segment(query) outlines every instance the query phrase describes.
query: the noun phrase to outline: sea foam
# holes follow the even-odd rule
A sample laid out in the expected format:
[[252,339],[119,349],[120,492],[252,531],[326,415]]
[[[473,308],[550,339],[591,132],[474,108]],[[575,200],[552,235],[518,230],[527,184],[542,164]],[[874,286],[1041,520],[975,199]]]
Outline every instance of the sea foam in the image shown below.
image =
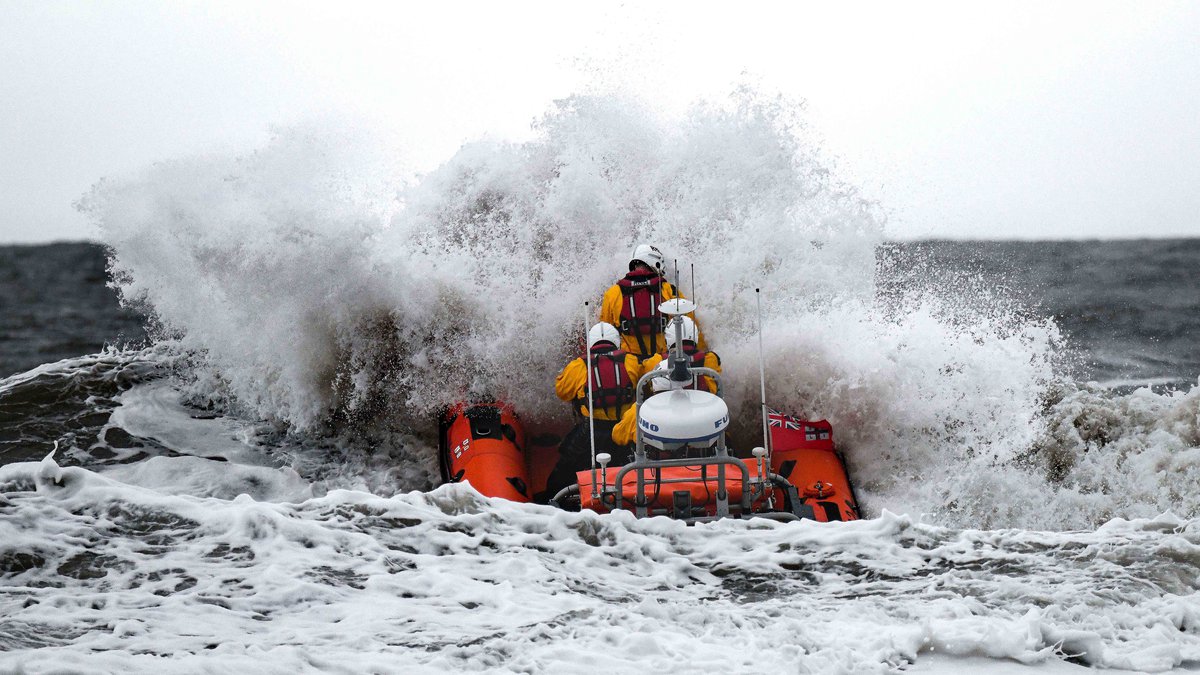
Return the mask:
[[[635,520],[629,512],[605,516],[486,499],[461,484],[386,498],[352,490],[292,504],[168,495],[123,484],[75,466],[47,478],[43,463],[0,466],[0,534],[0,573],[7,590],[0,598],[0,670],[26,672],[87,671],[438,672],[465,670],[520,672],[572,669],[582,659],[613,672],[672,670],[682,662],[720,672],[763,668],[805,672],[891,673],[921,664],[931,653],[1051,667],[1065,659],[1096,667],[1157,673],[1200,660],[1194,562],[1200,554],[1198,522],[1169,518],[1114,522],[1095,532],[955,531],[884,512],[876,519],[847,523],[728,521],[690,526],[665,518]],[[955,672],[955,660],[935,672]]]

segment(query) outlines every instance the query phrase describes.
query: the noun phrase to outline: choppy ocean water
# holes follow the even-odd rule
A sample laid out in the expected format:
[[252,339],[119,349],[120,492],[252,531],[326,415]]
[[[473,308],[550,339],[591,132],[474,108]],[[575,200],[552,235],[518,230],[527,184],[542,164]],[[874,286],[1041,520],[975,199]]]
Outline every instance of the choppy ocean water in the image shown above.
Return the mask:
[[[166,162],[137,177],[102,183],[81,204],[100,223],[106,244],[0,248],[0,672],[182,672],[374,672],[781,669],[786,672],[1073,672],[1088,667],[1144,672],[1200,668],[1200,386],[1200,298],[1191,272],[1200,261],[1200,241],[886,243],[880,218],[847,187],[828,182],[820,164],[767,107],[731,114],[700,111],[682,131],[605,101],[582,100],[545,120],[541,138],[522,145],[470,144],[430,176],[398,182],[345,140],[286,134],[250,155]],[[733,522],[691,527],[485,500],[462,485],[438,486],[432,411],[467,392],[503,396],[530,418],[564,415],[550,387],[584,320],[582,303],[611,281],[631,234],[659,241],[698,270],[693,290],[705,332],[725,363],[734,415],[751,418],[758,385],[753,288],[763,287],[769,399],[777,409],[830,418],[869,519],[845,524]]]

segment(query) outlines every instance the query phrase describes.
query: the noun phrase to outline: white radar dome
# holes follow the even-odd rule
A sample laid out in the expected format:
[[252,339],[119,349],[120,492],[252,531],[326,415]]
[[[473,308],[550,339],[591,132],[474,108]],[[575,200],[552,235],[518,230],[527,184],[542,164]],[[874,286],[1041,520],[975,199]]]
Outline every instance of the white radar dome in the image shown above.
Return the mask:
[[705,447],[713,445],[729,423],[728,405],[719,397],[707,391],[687,390],[675,390],[654,395],[642,402],[638,410],[638,424],[646,444],[660,449],[671,450],[687,445],[694,447]]

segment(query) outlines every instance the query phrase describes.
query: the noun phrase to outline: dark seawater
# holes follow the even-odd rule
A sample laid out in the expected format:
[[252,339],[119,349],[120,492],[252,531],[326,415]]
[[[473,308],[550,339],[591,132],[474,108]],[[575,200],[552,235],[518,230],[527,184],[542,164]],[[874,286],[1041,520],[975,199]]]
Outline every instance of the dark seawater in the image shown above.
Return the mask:
[[995,297],[1011,299],[1030,316],[1054,318],[1068,339],[1070,373],[1078,380],[1095,380],[1121,389],[1147,384],[1187,389],[1196,384],[1200,368],[1200,239],[1118,241],[964,242],[939,241],[892,244],[880,250],[881,293],[924,288],[943,295],[957,293],[972,299],[989,289]]
[[113,353],[99,354],[108,347],[137,347],[147,341],[144,316],[120,306],[115,292],[107,286],[105,247],[92,243],[0,246],[0,381],[68,358],[79,361],[64,368],[50,368],[0,392],[0,465],[43,457],[56,444],[89,449],[91,456],[73,459],[82,464],[113,458],[112,448],[145,444],[123,437],[118,430],[103,430],[117,395],[155,369],[151,366]]
[[100,351],[106,345],[135,345],[146,341],[143,318],[135,312],[119,307],[115,292],[107,287],[106,260],[103,246],[91,243],[60,243],[43,245],[0,246],[0,379],[40,365]]

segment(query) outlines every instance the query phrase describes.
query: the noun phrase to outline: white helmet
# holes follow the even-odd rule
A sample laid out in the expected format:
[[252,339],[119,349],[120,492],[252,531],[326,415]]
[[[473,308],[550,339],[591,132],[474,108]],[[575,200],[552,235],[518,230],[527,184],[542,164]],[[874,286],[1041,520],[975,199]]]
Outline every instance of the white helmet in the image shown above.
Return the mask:
[[660,274],[663,274],[665,268],[663,255],[657,247],[646,244],[639,244],[634,249],[631,255],[630,266],[630,270],[632,270],[635,262],[641,262],[649,266]]
[[[682,316],[682,339],[685,341],[690,341],[695,344],[698,344],[696,325],[690,317]],[[672,320],[664,329],[664,333],[667,340],[668,346],[676,346],[676,331]]]
[[609,342],[615,347],[620,346],[620,335],[617,329],[613,325],[606,322],[598,322],[588,331],[587,342],[589,350],[598,342]]

